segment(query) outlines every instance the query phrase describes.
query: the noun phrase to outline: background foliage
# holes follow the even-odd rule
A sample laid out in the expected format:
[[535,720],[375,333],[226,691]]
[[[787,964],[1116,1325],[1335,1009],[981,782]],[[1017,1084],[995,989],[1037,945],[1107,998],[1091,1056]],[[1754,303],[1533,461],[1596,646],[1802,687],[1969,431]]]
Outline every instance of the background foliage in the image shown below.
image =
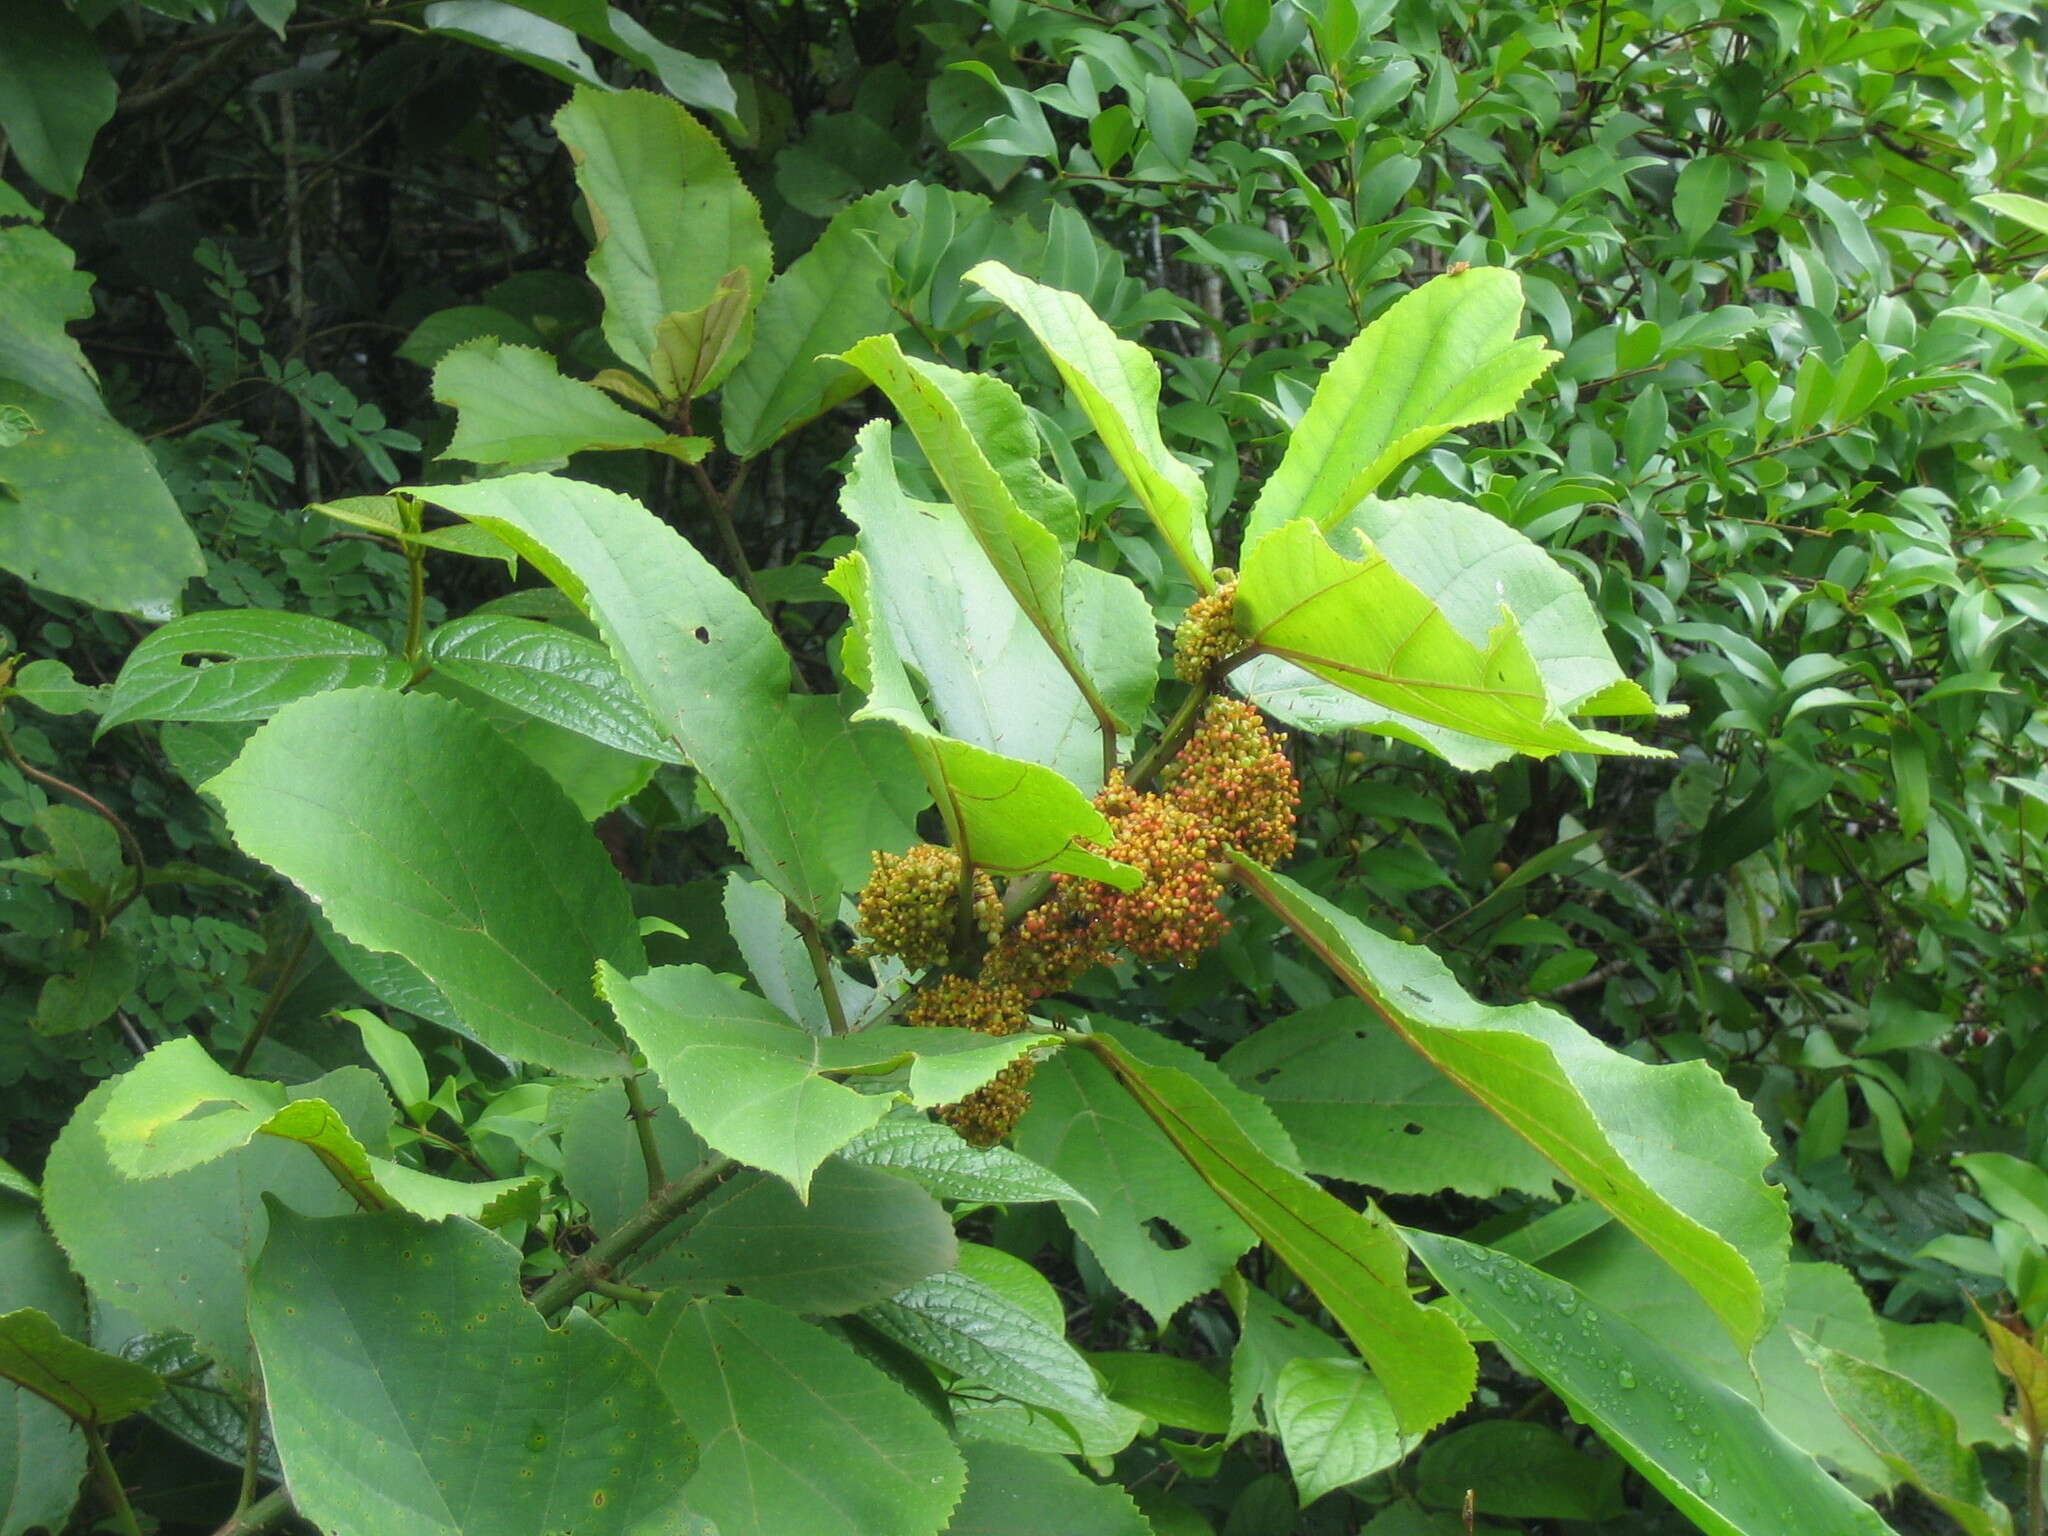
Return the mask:
[[[2037,22],[1976,4],[1692,0],[1675,4],[779,4],[76,4],[0,3],[0,484],[9,762],[0,765],[3,1151],[90,1287],[89,1304],[26,1198],[3,1205],[7,1295],[132,1366],[80,1411],[147,1520],[207,1531],[247,1505],[283,1517],[248,1350],[300,1444],[351,1391],[294,1399],[271,1360],[294,1296],[374,1296],[376,1313],[334,1319],[459,1377],[513,1351],[588,1407],[616,1388],[636,1424],[683,1423],[703,1459],[642,1443],[635,1488],[682,1487],[719,1531],[817,1523],[816,1490],[774,1485],[748,1423],[829,1417],[887,1447],[893,1492],[839,1514],[845,1531],[1017,1529],[1019,1499],[1059,1530],[1454,1532],[1468,1487],[1483,1529],[1785,1529],[1755,1437],[1828,1466],[1898,1529],[1999,1529],[1981,1496],[2026,1508],[2028,1392],[2009,1425],[1986,1339],[2023,1375],[2026,1343],[1973,1311],[2046,1321],[2041,735],[2043,239],[2039,134]],[[648,1196],[605,1007],[449,986],[337,865],[329,889],[199,792],[291,700],[339,794],[422,796],[421,846],[453,808],[548,848],[560,909],[523,909],[538,971],[570,999],[597,956],[750,975],[748,1010],[825,1024],[802,925],[847,962],[839,898],[912,832],[915,740],[847,724],[846,583],[826,569],[856,545],[884,595],[919,572],[841,493],[861,424],[888,413],[911,498],[962,501],[899,384],[813,359],[886,332],[906,356],[1008,380],[1074,502],[1065,568],[1127,575],[1169,624],[1202,587],[1138,489],[1045,338],[966,275],[986,260],[1075,295],[1162,367],[1162,442],[1198,466],[1219,564],[1248,554],[1281,456],[1344,345],[1406,292],[1459,266],[1511,269],[1555,366],[1395,467],[1377,491],[1481,508],[1356,524],[1486,628],[1497,602],[1485,526],[1541,544],[1590,598],[1623,672],[1684,712],[1624,723],[1671,762],[1357,731],[1385,712],[1253,667],[1236,680],[1286,726],[1304,793],[1292,881],[1395,1013],[1450,984],[1373,936],[1426,944],[1473,999],[1548,1002],[1629,1063],[1700,1063],[1755,1111],[1794,1240],[1767,1260],[1719,1216],[1766,1328],[1733,1336],[1643,1229],[1560,1193],[1558,1159],[1510,1133],[1528,1084],[1474,1097],[1445,1083],[1452,1023],[1410,1017],[1411,1052],[1247,894],[1197,964],[1095,970],[1053,1008],[1117,1044],[1043,1064],[1010,1161],[936,1173],[916,1119],[884,1119],[814,1178],[870,1237],[826,1249],[834,1294],[775,1288],[819,1239],[785,1184],[741,1173],[633,1283],[544,1333],[517,1297],[629,1224]],[[1401,1225],[1482,1353],[1477,1397],[1416,1450],[1340,1337],[1349,1327],[1270,1212],[1254,1221],[1161,1138],[1114,1050],[1194,1083],[1220,1120]],[[587,568],[488,476],[544,468],[636,499],[702,553],[693,580],[771,618],[794,669],[735,659],[723,715],[680,748],[650,727],[631,686],[661,670],[534,578]],[[125,1168],[109,1119],[143,1057],[195,1105],[254,1096],[208,1158]],[[714,201],[648,217],[649,249],[673,252],[722,219],[723,257],[584,268],[636,199],[633,136],[675,132]],[[825,832],[790,831],[789,873],[719,779],[718,754],[807,767],[850,796]],[[408,1275],[396,1214],[338,1253],[313,1219],[349,1211],[335,1165],[421,1216],[452,1212],[440,1276]],[[297,1507],[324,1528],[497,1530],[500,1511],[413,1504],[368,1517],[292,1461]],[[0,1529],[65,1521],[88,1442],[17,1391],[6,1411],[73,1448],[44,1487],[18,1469]],[[715,1151],[801,1177],[685,1106],[650,1123],[671,1174]],[[1694,1397],[1630,1429],[1631,1321],[1656,1337]],[[590,1421],[498,1420],[477,1465],[612,1442]],[[400,1337],[404,1317],[472,1307],[487,1344]],[[169,1257],[148,1258],[148,1210],[210,1213]],[[1535,1293],[1574,1329],[1597,1317],[1598,1347],[1562,1344],[1515,1305]],[[550,777],[595,829],[525,826]],[[1028,1378],[967,1352],[995,1326],[1011,1360],[1033,1341]],[[1145,733],[1149,672],[1104,705]],[[906,657],[951,735],[932,650]],[[1094,790],[1092,736],[1051,765]],[[841,1007],[893,978],[852,959]],[[662,316],[704,310],[698,331],[653,345]],[[1825,1502],[1801,1514],[1824,1530],[1869,1528]],[[721,313],[757,308],[719,360]],[[1695,1429],[1736,1461],[1685,1460]]]

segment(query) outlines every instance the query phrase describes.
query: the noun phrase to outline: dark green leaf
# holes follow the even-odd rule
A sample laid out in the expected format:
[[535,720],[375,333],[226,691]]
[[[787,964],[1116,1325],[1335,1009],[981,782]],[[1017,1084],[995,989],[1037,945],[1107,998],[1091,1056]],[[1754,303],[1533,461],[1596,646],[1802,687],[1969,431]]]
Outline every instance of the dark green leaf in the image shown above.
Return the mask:
[[641,949],[623,881],[555,782],[474,715],[443,699],[352,689],[298,701],[260,730],[232,767],[208,783],[241,847],[282,871],[318,902],[337,930],[361,946],[400,954],[433,981],[467,1025],[496,1050],[561,1071],[606,1075],[625,1070],[625,1055],[590,985],[599,959],[636,967]]
[[314,1221],[274,1206],[270,1233],[250,1288],[250,1324],[262,1357],[272,1423],[294,1503],[301,1513],[335,1536],[387,1536],[394,1531],[539,1536],[572,1529],[582,1536],[634,1531],[675,1515],[696,1447],[645,1367],[584,1312],[572,1311],[563,1330],[550,1330],[519,1294],[517,1249],[459,1219],[436,1224],[398,1213]]

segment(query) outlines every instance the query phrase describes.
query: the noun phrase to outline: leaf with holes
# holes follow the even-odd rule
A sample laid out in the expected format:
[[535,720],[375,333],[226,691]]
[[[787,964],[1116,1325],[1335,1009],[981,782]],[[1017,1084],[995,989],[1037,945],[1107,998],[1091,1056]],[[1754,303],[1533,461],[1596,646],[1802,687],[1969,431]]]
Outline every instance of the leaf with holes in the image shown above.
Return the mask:
[[191,615],[168,623],[144,638],[129,654],[109,694],[98,731],[134,720],[246,721],[267,719],[292,700],[335,689],[367,686],[397,688],[405,682],[411,669],[372,637],[347,626],[310,615],[268,611],[232,610]]

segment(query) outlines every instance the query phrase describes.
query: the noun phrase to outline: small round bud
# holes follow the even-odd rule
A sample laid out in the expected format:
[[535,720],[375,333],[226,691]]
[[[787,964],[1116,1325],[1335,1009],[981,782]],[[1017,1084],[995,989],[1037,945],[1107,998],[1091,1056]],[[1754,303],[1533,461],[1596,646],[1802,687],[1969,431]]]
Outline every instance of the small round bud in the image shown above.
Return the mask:
[[[961,859],[953,849],[922,843],[901,856],[875,851],[872,872],[858,899],[858,925],[865,938],[862,953],[895,956],[914,968],[943,965],[953,958],[958,923]],[[984,872],[975,871],[975,922],[988,942],[994,942],[1003,929],[1002,904],[992,881]]]
[[1174,635],[1175,674],[1188,683],[1199,685],[1212,679],[1220,664],[1243,649],[1246,642],[1235,626],[1234,610],[1237,582],[1229,579],[1189,607]]

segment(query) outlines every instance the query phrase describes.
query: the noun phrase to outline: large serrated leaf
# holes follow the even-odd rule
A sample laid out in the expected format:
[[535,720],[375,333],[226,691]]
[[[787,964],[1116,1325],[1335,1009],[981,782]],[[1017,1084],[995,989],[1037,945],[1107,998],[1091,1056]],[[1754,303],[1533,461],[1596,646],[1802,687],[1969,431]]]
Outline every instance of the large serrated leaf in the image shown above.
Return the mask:
[[1467,996],[1434,953],[1387,938],[1286,878],[1240,859],[1240,877],[1385,1023],[1543,1155],[1586,1195],[1609,1209],[1706,1300],[1738,1343],[1746,1347],[1765,1327],[1782,1286],[1788,1231],[1783,1195],[1761,1179],[1776,1153],[1746,1104],[1705,1062],[1651,1067],[1603,1046],[1562,1014],[1538,1004],[1488,1008]]
[[279,1207],[250,1288],[250,1323],[261,1355],[278,1451],[297,1510],[334,1536],[545,1536],[570,1529],[583,1536],[631,1533],[675,1515],[695,1446],[645,1366],[585,1313],[572,1311],[563,1330],[550,1330],[519,1293],[517,1249],[459,1219],[436,1224],[398,1213],[314,1221]]
[[837,212],[815,243],[772,281],[760,302],[757,342],[727,380],[719,402],[727,448],[741,458],[757,455],[787,434],[865,386],[861,374],[832,357],[866,336],[894,331],[907,322],[891,302],[889,255],[903,238],[906,221],[894,211],[894,191],[884,190],[860,199]]
[[678,1112],[710,1147],[730,1157],[781,1176],[802,1196],[821,1161],[887,1115],[895,1098],[891,1093],[861,1094],[837,1079],[902,1071],[901,1093],[920,1106],[954,1102],[987,1082],[1018,1056],[1047,1039],[1023,1034],[997,1038],[966,1030],[881,1026],[840,1038],[815,1035],[791,1023],[771,1005],[699,965],[664,967],[630,979],[604,965],[598,982],[627,1033],[641,1049]]
[[297,698],[345,687],[377,686],[396,688],[405,682],[411,668],[372,636],[347,626],[311,615],[261,610],[231,610],[188,615],[152,631],[128,655],[108,697],[98,731],[133,720],[229,722],[263,720]]
[[1410,1231],[1407,1240],[1440,1283],[1524,1365],[1557,1393],[1577,1420],[1592,1427],[1699,1527],[1713,1536],[1884,1536],[1889,1529],[1877,1513],[1828,1475],[1813,1458],[1786,1442],[1747,1400],[1691,1370],[1633,1324],[1602,1312],[1572,1287],[1502,1254],[1448,1237]]
[[633,414],[594,385],[562,375],[550,354],[485,335],[448,352],[433,370],[433,393],[437,402],[457,410],[457,428],[442,457],[486,464],[529,464],[564,459],[576,453],[638,449],[665,453],[684,462],[696,462],[711,445],[704,439],[673,436],[649,419]]
[[680,761],[680,753],[656,731],[645,707],[603,645],[555,625],[505,615],[479,614],[451,621],[428,634],[423,650],[439,673],[530,716],[618,750],[662,761]]
[[1078,1426],[1115,1412],[1087,1359],[1066,1340],[1062,1331],[981,1279],[962,1271],[928,1276],[863,1314],[869,1322],[890,1338],[970,1384],[1035,1407],[1046,1409]]
[[849,1162],[901,1173],[933,1194],[944,1198],[993,1203],[1052,1201],[1071,1201],[1087,1210],[1093,1207],[1073,1186],[1048,1169],[1003,1146],[977,1147],[964,1141],[951,1127],[926,1119],[905,1115],[889,1118],[845,1145],[839,1154]]
[[1301,517],[1326,527],[1375,489],[1405,459],[1455,427],[1501,418],[1555,358],[1537,337],[1514,338],[1523,307],[1520,279],[1505,269],[1481,268],[1438,277],[1400,299],[1370,325],[1325,369],[1308,410],[1296,427],[1282,461],[1262,487],[1245,532],[1247,550],[1270,531]]
[[942,1529],[964,1486],[965,1470],[949,1435],[907,1391],[842,1341],[776,1307],[743,1298],[715,1298],[689,1302],[672,1296],[647,1316],[622,1321],[619,1331],[648,1364],[703,1446],[702,1463],[687,1492],[691,1509],[713,1521],[720,1536],[929,1536]]
[[33,434],[12,447],[0,447],[0,566],[24,581],[98,607],[159,621],[173,617],[187,579],[204,574],[205,558],[145,445],[108,415],[89,390],[87,402],[43,392],[9,375],[17,357],[0,366],[0,413],[21,412],[32,425]]
[[634,500],[596,486],[545,475],[513,475],[478,484],[421,488],[419,495],[487,529],[535,564],[596,623],[615,659],[657,724],[702,775],[750,864],[799,908],[818,918],[834,917],[840,892],[865,880],[872,848],[904,846],[914,836],[852,737],[880,727],[849,727],[833,698],[792,695],[789,657],[765,617],[684,539]]
[[627,1059],[590,983],[597,960],[637,967],[641,946],[623,882],[575,807],[550,777],[474,714],[445,699],[357,690],[325,694],[289,705],[253,737],[232,766],[208,782],[239,845],[305,889],[340,933],[365,948],[399,953],[427,976],[484,1044],[514,1057],[565,1072],[604,1076],[624,1071]]
[[667,316],[701,309],[713,300],[723,277],[737,267],[748,271],[752,296],[765,292],[772,258],[758,208],[717,139],[677,102],[645,92],[581,87],[555,117],[555,128],[570,150],[599,242],[589,261],[589,274],[605,297],[603,335],[617,355],[653,379],[657,328]]
[[868,700],[855,718],[884,720],[898,727],[934,794],[954,847],[972,864],[1005,874],[1047,870],[1086,876],[1128,890],[1140,883],[1138,872],[1093,850],[1114,840],[1108,820],[1067,777],[1039,764],[1008,758],[932,730],[886,625],[878,625],[866,563],[857,551],[837,561],[827,581],[847,602],[853,618],[843,652],[849,678],[868,692]]
[[[246,1381],[254,1375],[245,1311],[246,1278],[269,1227],[264,1195],[275,1195],[300,1212],[322,1215],[355,1211],[357,1205],[303,1149],[266,1137],[203,1165],[163,1179],[140,1181],[124,1177],[111,1162],[99,1123],[115,1084],[100,1084],[82,1101],[52,1147],[44,1177],[45,1210],[53,1233],[94,1293],[134,1316],[146,1328],[184,1333],[232,1379]],[[350,1066],[304,1085],[293,1094],[339,1107],[359,1140],[380,1140],[388,1131],[392,1106],[374,1073]]]
[[1134,730],[1141,724],[1157,678],[1155,621],[1142,592],[1126,579],[1069,557],[1060,524],[1071,514],[1072,497],[1046,479],[1036,464],[1037,436],[1015,392],[991,377],[966,374],[907,356],[891,335],[866,339],[841,356],[868,376],[893,402],[989,564],[1068,673],[1104,729]]
[[283,1085],[236,1077],[215,1063],[198,1040],[189,1037],[160,1044],[117,1080],[98,1124],[109,1158],[124,1176],[152,1180],[192,1170],[247,1145],[259,1135],[303,1145],[356,1203],[373,1210],[395,1206],[431,1219],[458,1214],[491,1226],[507,1218],[519,1198],[537,1192],[538,1176],[468,1183],[426,1173],[371,1153],[333,1106],[316,1097],[288,1098]]

